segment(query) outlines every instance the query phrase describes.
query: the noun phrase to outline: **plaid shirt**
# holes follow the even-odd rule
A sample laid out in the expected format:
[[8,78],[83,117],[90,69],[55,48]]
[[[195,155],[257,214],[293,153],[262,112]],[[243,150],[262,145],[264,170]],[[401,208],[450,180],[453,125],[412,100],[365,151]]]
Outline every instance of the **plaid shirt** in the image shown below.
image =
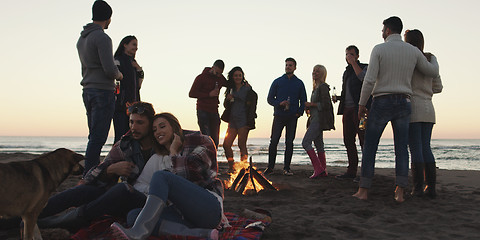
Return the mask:
[[215,192],[223,198],[223,186],[221,181],[217,177],[217,171],[218,167],[217,160],[217,153],[216,148],[212,140],[209,136],[203,135],[199,132],[185,131],[185,138],[182,152],[176,156],[172,156],[173,171],[178,175],[185,178],[194,183],[202,187]]
[[[126,134],[128,135],[123,136],[121,140],[115,143],[103,162],[98,165],[90,170],[84,177],[84,183],[108,188],[119,182],[118,181],[119,177],[118,175],[107,175],[106,171],[109,166],[115,163],[123,161],[129,161],[135,163],[135,168],[127,179],[125,179],[128,183],[133,184],[140,174],[144,167],[146,163],[142,154],[140,143],[132,138],[130,133]],[[154,153],[153,148],[149,155],[144,157],[148,160]]]

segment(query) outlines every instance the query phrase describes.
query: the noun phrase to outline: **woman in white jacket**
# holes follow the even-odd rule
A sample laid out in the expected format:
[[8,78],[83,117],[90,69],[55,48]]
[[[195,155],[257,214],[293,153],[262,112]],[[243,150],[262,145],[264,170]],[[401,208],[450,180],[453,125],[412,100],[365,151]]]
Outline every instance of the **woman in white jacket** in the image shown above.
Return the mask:
[[[412,195],[417,196],[421,196],[424,194],[432,198],[436,196],[435,186],[436,178],[436,170],[435,159],[431,150],[430,144],[433,126],[435,123],[435,113],[432,98],[433,94],[441,92],[443,88],[440,76],[433,78],[427,77],[415,69],[411,82],[413,93],[411,97],[411,119],[409,129],[409,145],[412,162],[411,166],[413,178],[413,188]],[[424,42],[423,34],[418,29],[413,30],[407,30],[404,35],[405,41],[416,47],[423,52]],[[424,53],[430,62],[431,53]],[[426,187],[424,193],[424,178],[426,182]]]

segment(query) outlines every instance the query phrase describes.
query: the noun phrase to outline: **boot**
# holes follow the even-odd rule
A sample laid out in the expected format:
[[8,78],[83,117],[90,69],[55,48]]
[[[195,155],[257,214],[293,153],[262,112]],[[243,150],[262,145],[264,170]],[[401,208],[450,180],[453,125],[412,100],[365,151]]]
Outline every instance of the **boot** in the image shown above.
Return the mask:
[[427,196],[431,198],[435,198],[436,196],[436,192],[435,188],[436,182],[436,164],[434,163],[426,163],[425,166],[425,173],[426,185],[424,193]]
[[314,171],[313,175],[310,176],[311,179],[319,177],[324,171],[324,170],[321,166],[320,160],[318,158],[313,149],[307,151],[308,156],[309,156],[312,163],[313,169],[314,167]]
[[75,231],[89,224],[89,221],[83,216],[84,206],[85,205],[78,207],[59,215],[42,218],[37,220],[37,224],[39,228],[62,228],[66,229],[70,231]]
[[422,162],[415,162],[417,163],[412,163],[411,170],[413,178],[413,188],[411,194],[411,195],[416,197],[420,197],[423,195],[424,175],[424,163]]
[[328,176],[328,173],[326,169],[327,165],[326,167],[326,158],[324,150],[323,152],[317,151],[319,152],[317,152],[320,163],[322,168],[324,172],[323,174],[322,172],[322,176]]
[[228,158],[230,159],[226,159],[228,160],[228,164],[229,168],[227,171],[227,173],[233,173],[235,172],[234,163],[234,159],[232,158]]
[[133,227],[129,229],[124,228],[120,224],[115,222],[110,227],[114,239],[122,239],[126,240],[135,239],[143,240],[148,238],[151,234],[160,217],[162,211],[165,205],[164,201],[158,197],[154,195],[148,195],[145,205],[136,219]]

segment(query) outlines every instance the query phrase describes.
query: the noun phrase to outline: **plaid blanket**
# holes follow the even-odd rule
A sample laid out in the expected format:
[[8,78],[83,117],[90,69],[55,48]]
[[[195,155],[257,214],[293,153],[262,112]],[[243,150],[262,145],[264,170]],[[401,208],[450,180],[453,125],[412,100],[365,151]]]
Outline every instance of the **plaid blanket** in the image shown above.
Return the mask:
[[[218,238],[224,240],[243,239],[259,240],[263,232],[257,228],[244,228],[248,225],[261,220],[245,218],[233,213],[227,212],[225,214],[228,219],[230,224],[233,227],[226,228],[220,231]],[[70,238],[73,240],[105,240],[114,239],[110,236],[109,227],[115,221],[119,222],[119,220],[109,216],[105,216],[100,219],[92,223],[89,227],[81,229]],[[202,238],[185,236],[172,236],[150,237],[147,240],[202,240]],[[270,222],[262,221],[265,226],[269,226]]]

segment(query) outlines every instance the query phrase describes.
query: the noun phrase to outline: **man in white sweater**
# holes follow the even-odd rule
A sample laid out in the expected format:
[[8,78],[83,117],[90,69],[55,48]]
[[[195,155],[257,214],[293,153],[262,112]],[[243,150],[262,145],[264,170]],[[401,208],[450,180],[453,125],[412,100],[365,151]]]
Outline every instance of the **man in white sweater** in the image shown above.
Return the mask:
[[411,82],[413,73],[415,68],[419,69],[423,74],[433,77],[438,76],[439,68],[435,57],[433,55],[431,64],[418,49],[407,43],[403,42],[400,35],[403,25],[400,18],[393,16],[383,21],[382,37],[386,39],[384,43],[376,45],[372,51],[368,69],[363,84],[359,104],[359,119],[367,115],[366,104],[370,95],[374,97],[368,116],[368,120],[362,157],[361,177],[358,191],[353,196],[363,200],[368,198],[368,190],[371,186],[374,173],[375,156],[381,136],[388,122],[391,122],[394,133],[396,185],[395,194],[395,201],[404,202],[403,192],[408,183],[408,165],[409,159],[407,147],[408,141],[408,132],[411,109],[410,97],[412,93]]

